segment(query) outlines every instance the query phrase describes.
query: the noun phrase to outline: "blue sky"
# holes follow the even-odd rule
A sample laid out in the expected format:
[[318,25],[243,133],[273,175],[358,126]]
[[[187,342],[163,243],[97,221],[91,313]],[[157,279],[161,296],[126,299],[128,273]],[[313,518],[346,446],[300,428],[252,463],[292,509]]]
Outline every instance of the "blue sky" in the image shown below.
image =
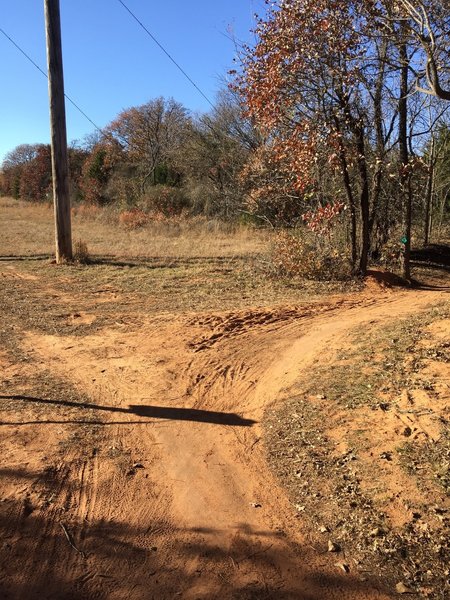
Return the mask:
[[[105,126],[124,108],[141,104],[158,96],[173,97],[193,111],[207,111],[209,105],[130,16],[117,0],[60,0],[64,63],[65,91],[89,116],[100,127]],[[227,37],[230,32],[240,41],[252,41],[250,30],[254,24],[253,15],[264,11],[263,0],[124,0],[127,5],[192,78],[207,96],[213,100],[228,69],[233,68],[234,43]],[[22,143],[49,143],[49,127],[47,80],[0,32],[1,79],[2,89],[0,96],[0,163],[7,151]],[[0,0],[0,26],[46,72],[45,35],[43,9],[43,0]],[[94,130],[93,126],[68,103],[66,103],[68,140],[80,139]]]

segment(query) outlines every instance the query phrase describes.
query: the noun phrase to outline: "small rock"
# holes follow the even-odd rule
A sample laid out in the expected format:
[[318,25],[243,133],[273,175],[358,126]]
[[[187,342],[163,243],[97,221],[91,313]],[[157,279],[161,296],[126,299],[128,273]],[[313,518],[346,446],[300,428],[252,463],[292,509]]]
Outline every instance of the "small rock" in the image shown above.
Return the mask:
[[144,465],[141,463],[137,462],[135,463],[134,463],[132,468],[135,469],[144,469]]
[[321,533],[325,533],[329,532],[329,531],[328,527],[324,526],[321,526],[319,529],[319,530]]
[[255,502],[251,502],[250,505],[251,507],[257,509],[255,508],[260,508],[263,506],[259,503]]
[[304,512],[306,508],[305,506],[297,504],[295,504],[295,506],[296,510],[300,512]]
[[419,587],[419,592],[425,597],[427,598],[431,596],[435,593],[435,589],[430,587],[421,587],[420,589]]
[[412,431],[410,427],[406,426],[404,430],[403,429],[402,435],[406,437],[410,437],[412,435]]
[[350,572],[350,568],[348,564],[340,562],[336,562],[338,563],[335,563],[335,566],[339,568],[346,573],[348,573]]
[[382,529],[378,527],[377,527],[370,531],[369,535],[372,537],[378,537],[382,535],[384,533]]
[[330,540],[328,542],[328,552],[339,552],[341,549],[341,547],[336,543]]
[[396,584],[396,590],[398,594],[410,594],[414,593],[414,591],[403,583],[404,582],[400,582]]
[[383,452],[379,454],[380,458],[384,459],[388,461],[392,461],[392,453],[390,452]]

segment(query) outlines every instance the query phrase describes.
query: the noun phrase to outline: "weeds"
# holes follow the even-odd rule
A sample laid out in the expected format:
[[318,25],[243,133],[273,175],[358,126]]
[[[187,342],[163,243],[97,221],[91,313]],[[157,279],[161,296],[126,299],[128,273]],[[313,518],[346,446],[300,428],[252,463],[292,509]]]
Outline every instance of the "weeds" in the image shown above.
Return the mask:
[[75,262],[82,264],[88,264],[90,261],[90,257],[88,247],[86,243],[82,239],[78,239],[74,245],[74,252],[73,254]]
[[330,245],[324,236],[309,234],[305,231],[298,233],[283,232],[278,233],[274,241],[271,255],[273,270],[276,275],[302,277],[307,279],[328,281],[349,279],[351,268],[346,252]]
[[122,211],[119,216],[119,224],[125,228],[129,230],[134,230],[143,227],[148,223],[149,219],[149,215],[140,209],[134,208],[133,209]]

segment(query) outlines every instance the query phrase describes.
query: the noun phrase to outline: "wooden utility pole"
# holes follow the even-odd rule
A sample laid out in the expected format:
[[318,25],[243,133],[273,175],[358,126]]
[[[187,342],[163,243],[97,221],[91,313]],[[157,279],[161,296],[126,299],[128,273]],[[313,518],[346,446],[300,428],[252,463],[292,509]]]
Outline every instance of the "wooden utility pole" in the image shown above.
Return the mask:
[[61,263],[72,260],[71,212],[70,205],[66,123],[61,34],[59,0],[44,0],[45,12],[48,76],[49,88],[52,167],[55,223],[56,249],[56,262]]

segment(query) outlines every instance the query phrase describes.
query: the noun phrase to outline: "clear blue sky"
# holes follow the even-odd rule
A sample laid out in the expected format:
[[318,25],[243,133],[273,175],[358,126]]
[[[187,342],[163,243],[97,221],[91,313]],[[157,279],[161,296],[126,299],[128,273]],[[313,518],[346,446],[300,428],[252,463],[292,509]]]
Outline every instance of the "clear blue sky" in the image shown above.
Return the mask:
[[[65,91],[89,116],[100,128],[110,122],[122,109],[141,104],[158,96],[173,97],[195,112],[209,110],[209,105],[130,16],[117,0],[60,0],[64,63]],[[159,41],[174,57],[208,97],[213,100],[228,69],[232,68],[235,49],[233,42],[226,37],[231,30],[238,40],[248,41],[253,38],[249,32],[254,23],[253,14],[264,12],[263,0],[123,0]],[[0,32],[1,81],[0,108],[0,164],[7,151],[22,143],[49,143],[49,128],[47,80]],[[43,0],[0,0],[0,26],[46,72],[46,64]],[[66,102],[68,140],[80,139],[95,129],[70,104]]]

